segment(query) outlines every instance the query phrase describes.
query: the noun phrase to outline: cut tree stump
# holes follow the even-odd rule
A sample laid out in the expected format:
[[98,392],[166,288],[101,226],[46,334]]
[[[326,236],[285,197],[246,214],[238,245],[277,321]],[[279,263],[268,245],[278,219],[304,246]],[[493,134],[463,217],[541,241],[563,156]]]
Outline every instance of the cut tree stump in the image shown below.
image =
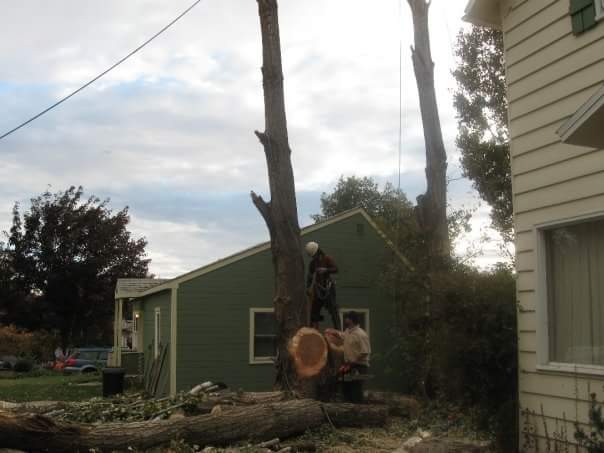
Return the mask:
[[292,339],[289,345],[289,352],[293,360],[298,378],[311,378],[319,375],[327,365],[328,351],[328,346],[326,340],[320,332],[312,328],[304,327],[299,329]]
[[275,438],[285,439],[326,423],[328,418],[337,427],[350,427],[383,426],[387,420],[388,410],[383,406],[342,404],[325,404],[312,400],[291,400],[285,402],[238,407],[234,407],[217,415],[203,415],[179,419],[150,422],[124,423],[112,423],[100,425],[82,425],[61,423],[40,415],[16,415],[0,412],[0,448],[16,448],[24,450],[65,451],[86,451],[93,448],[107,451],[124,450],[130,447],[143,449],[165,444],[174,439],[181,439],[187,442],[205,446],[223,446],[246,440],[263,441]]

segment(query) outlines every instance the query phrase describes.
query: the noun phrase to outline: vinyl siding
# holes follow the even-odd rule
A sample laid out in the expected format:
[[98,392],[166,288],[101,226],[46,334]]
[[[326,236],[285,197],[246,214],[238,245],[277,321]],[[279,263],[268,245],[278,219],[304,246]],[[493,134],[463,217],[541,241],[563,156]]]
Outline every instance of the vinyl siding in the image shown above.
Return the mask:
[[[167,345],[170,341],[170,328],[171,324],[170,303],[170,291],[166,290],[146,297],[142,299],[141,303],[143,311],[143,333],[144,361],[145,379],[148,379],[151,365],[154,359],[153,355],[154,353],[153,346],[155,339],[154,317],[156,308],[160,309],[161,322],[160,329],[160,345]],[[162,369],[158,386],[158,396],[166,396],[169,392],[170,366],[170,354],[169,347]]]
[[[180,284],[178,294],[177,390],[185,390],[203,381],[212,380],[224,382],[232,388],[241,388],[247,390],[266,390],[272,387],[274,380],[274,367],[270,364],[249,364],[249,324],[250,308],[272,308],[273,271],[270,250],[265,250],[229,265]],[[395,313],[391,297],[380,289],[380,277],[386,259],[394,259],[383,240],[360,214],[359,214],[303,236],[303,243],[314,239],[330,255],[334,257],[339,267],[339,273],[336,277],[338,302],[340,307],[369,309],[372,348],[375,352],[372,358],[372,373],[376,376],[369,385],[380,388],[403,389],[405,385],[398,379],[396,367],[391,366],[385,356],[392,349],[393,341],[389,334]]]
[[[539,298],[536,225],[601,211],[604,207],[604,151],[567,145],[561,142],[555,131],[604,83],[604,23],[578,37],[572,34],[568,0],[532,0],[516,3],[503,21],[510,120],[512,164],[518,277],[517,285],[519,353],[519,385],[521,409],[533,412],[530,420],[544,448],[546,427],[550,438],[565,426],[570,441],[574,440],[574,422],[586,423],[589,394],[594,392],[604,401],[603,377],[539,371],[537,365],[537,339],[542,327],[538,325]],[[526,419],[521,417],[521,430]]]

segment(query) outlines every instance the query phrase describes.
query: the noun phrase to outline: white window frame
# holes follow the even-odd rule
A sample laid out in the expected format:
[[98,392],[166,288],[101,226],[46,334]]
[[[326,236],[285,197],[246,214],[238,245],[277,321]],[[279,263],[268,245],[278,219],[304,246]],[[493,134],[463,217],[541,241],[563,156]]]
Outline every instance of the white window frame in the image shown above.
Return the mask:
[[161,335],[161,307],[156,307],[154,311],[154,358],[159,358],[160,349],[159,347]]
[[360,314],[364,314],[366,321],[366,328],[365,330],[368,336],[370,336],[370,324],[371,326],[370,317],[370,309],[366,308],[340,308],[339,311],[340,322],[342,326],[344,326],[343,317],[344,319],[344,314],[350,311],[354,311]]
[[256,357],[255,352],[255,344],[254,340],[255,336],[255,313],[274,313],[274,308],[250,308],[249,335],[249,365],[262,365],[271,364],[271,365],[275,363],[275,357]]
[[604,0],[595,0],[595,2],[596,18],[595,16],[596,21],[600,21],[604,20]]
[[537,340],[537,371],[604,376],[604,366],[584,364],[550,362],[549,339],[548,299],[547,268],[546,232],[557,228],[604,219],[604,210],[535,225],[534,229],[537,248],[536,297],[536,314],[537,324],[536,328]]

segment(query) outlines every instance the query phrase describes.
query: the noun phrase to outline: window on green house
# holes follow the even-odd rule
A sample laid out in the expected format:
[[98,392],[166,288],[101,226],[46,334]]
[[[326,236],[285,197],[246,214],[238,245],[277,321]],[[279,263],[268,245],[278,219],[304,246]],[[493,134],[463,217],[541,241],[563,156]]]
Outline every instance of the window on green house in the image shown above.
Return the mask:
[[604,19],[604,0],[570,0],[570,12],[572,24],[572,29],[574,34],[580,34],[596,26],[598,20]]
[[273,359],[276,355],[276,338],[277,326],[273,309],[251,309],[250,316],[250,363],[272,363]]

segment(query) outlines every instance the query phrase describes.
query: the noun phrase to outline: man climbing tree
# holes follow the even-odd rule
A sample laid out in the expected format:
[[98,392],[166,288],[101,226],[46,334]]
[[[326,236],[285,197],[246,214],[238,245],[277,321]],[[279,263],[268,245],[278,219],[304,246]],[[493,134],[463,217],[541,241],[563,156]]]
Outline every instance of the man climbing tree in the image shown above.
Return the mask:
[[251,194],[253,202],[264,219],[270,234],[275,281],[273,302],[278,329],[277,335],[276,386],[287,389],[301,389],[288,350],[289,341],[299,329],[308,324],[308,316],[304,277],[304,266],[297,209],[294,178],[291,160],[291,150],[289,145],[285,110],[277,0],[257,0],[258,4],[262,36],[263,58],[262,73],[263,77],[265,112],[265,132],[255,132],[264,148],[267,163],[271,200],[267,202],[253,192]]
[[326,308],[331,318],[333,327],[338,330],[341,330],[341,326],[336,298],[336,287],[331,275],[337,273],[338,269],[335,260],[330,256],[325,254],[316,242],[312,241],[306,244],[305,249],[307,253],[311,258],[307,275],[306,285],[308,294],[310,299],[310,315],[311,327],[318,329],[320,322],[323,318],[321,314],[322,308]]

